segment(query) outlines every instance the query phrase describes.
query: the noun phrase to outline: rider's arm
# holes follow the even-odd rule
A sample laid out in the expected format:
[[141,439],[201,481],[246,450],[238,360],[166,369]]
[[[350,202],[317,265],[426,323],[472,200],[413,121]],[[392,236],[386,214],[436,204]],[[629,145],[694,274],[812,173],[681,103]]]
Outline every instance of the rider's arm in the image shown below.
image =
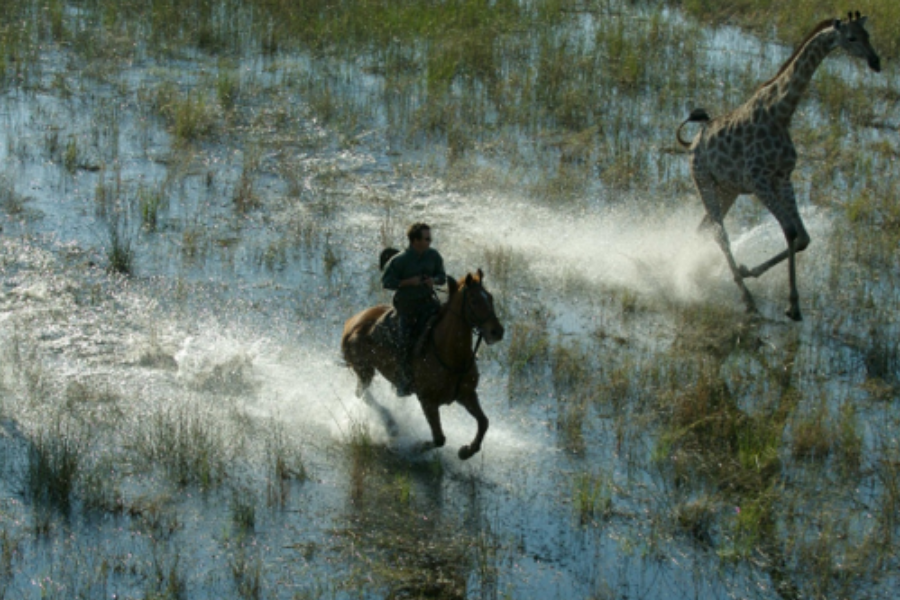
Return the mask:
[[385,289],[392,290],[396,290],[402,287],[407,287],[422,285],[422,277],[416,276],[404,279],[401,279],[402,271],[402,261],[392,259],[388,263],[385,268],[382,278],[382,284]]
[[401,285],[400,274],[399,272],[398,261],[392,259],[387,264],[382,275],[382,282],[383,288],[390,290],[397,290]]

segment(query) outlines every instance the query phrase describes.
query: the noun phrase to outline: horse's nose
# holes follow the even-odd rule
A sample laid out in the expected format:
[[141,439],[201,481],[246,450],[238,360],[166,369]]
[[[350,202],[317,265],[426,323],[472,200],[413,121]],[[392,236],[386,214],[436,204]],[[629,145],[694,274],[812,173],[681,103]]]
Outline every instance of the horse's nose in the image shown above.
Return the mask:
[[491,334],[494,339],[498,341],[502,339],[504,334],[504,329],[502,326],[498,326],[491,329]]

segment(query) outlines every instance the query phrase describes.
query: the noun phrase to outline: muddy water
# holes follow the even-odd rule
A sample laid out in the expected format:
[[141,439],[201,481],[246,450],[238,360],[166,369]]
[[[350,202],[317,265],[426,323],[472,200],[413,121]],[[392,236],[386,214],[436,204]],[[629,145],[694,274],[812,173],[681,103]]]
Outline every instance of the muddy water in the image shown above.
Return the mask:
[[[201,87],[219,63],[201,54],[170,63],[146,59],[102,82],[71,69],[63,49],[42,55],[41,80],[30,88],[7,91],[0,100],[5,211],[0,212],[0,395],[3,527],[13,553],[7,572],[0,568],[0,591],[10,597],[420,597],[772,597],[771,575],[748,561],[722,564],[714,549],[678,534],[667,524],[678,491],[651,457],[658,442],[653,427],[620,423],[602,402],[581,411],[576,434],[567,433],[568,409],[545,360],[520,380],[512,375],[504,347],[487,349],[481,358],[481,399],[492,424],[482,453],[462,464],[454,452],[474,434],[474,423],[459,406],[444,409],[448,448],[422,456],[414,448],[429,432],[413,399],[397,399],[381,380],[374,394],[399,423],[399,434],[391,437],[378,412],[355,399],[353,378],[339,361],[340,325],[352,312],[388,298],[379,288],[374,258],[385,243],[400,244],[406,223],[427,218],[453,275],[508,257],[507,273],[487,272],[508,329],[545,314],[555,344],[586,344],[598,370],[628,360],[639,374],[683,337],[681,310],[706,303],[740,306],[717,247],[693,233],[702,213],[695,202],[659,198],[663,188],[613,195],[599,185],[567,205],[532,198],[514,186],[475,190],[453,178],[442,146],[406,150],[391,134],[377,98],[384,82],[347,64],[323,65],[307,55],[240,62],[242,117],[215,114],[216,132],[201,143],[182,147],[152,105],[163,82],[173,83],[179,92]],[[116,509],[95,510],[76,501],[72,517],[38,511],[23,492],[30,444],[59,421],[81,433],[88,467],[114,483]],[[776,354],[800,337],[816,350],[796,355],[800,373],[831,375],[826,392],[839,399],[862,397],[866,350],[825,338],[816,324],[793,329],[778,319],[786,299],[783,279],[774,275],[753,284],[766,318],[760,335]],[[220,439],[226,467],[209,491],[195,481],[182,486],[131,455],[157,419],[181,410],[200,415],[210,439]],[[300,74],[337,68],[350,84],[336,92],[372,119],[350,129],[323,121],[291,83]],[[738,78],[749,55],[763,74],[787,54],[730,31],[710,33],[706,41],[710,67]],[[271,469],[266,447],[276,430],[301,457],[308,478],[289,480],[283,504],[267,501]],[[748,213],[735,221],[754,224],[733,235],[736,253],[752,263],[782,244],[777,227]],[[611,510],[582,518],[576,508],[576,474],[597,475],[611,496]],[[134,249],[134,275],[127,278],[105,272],[112,222]],[[804,297],[824,315],[830,291],[826,263],[804,262]],[[802,197],[804,218],[822,256],[828,256],[833,216]],[[870,406],[874,424],[863,432],[866,448],[890,435],[891,406]],[[141,212],[141,194],[162,195],[156,227],[149,228]],[[766,371],[759,359],[738,356],[722,368],[738,375]],[[234,523],[241,501],[257,507],[250,532]],[[483,172],[506,168],[487,152],[471,160]],[[238,198],[251,182],[251,206],[241,211]],[[879,495],[876,484],[862,484],[865,503]],[[872,293],[896,302],[896,293],[879,287]],[[65,150],[73,140],[77,152],[67,168]],[[743,409],[752,410],[753,393],[742,396]],[[557,159],[538,155],[534,167]]]

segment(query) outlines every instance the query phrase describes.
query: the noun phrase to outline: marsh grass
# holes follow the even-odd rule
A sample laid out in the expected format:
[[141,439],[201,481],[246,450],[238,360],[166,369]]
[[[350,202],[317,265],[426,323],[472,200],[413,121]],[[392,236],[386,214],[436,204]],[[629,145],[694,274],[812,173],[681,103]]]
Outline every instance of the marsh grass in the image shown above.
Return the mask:
[[232,491],[232,497],[230,503],[231,520],[235,527],[240,531],[244,533],[254,531],[256,524],[256,509],[257,499],[254,493],[248,489],[240,488]]
[[497,539],[490,531],[490,522],[470,514],[465,520],[452,512],[434,511],[435,503],[440,504],[445,471],[440,465],[441,459],[423,460],[397,454],[373,443],[366,424],[354,421],[346,433],[345,451],[348,460],[347,517],[336,533],[344,540],[342,554],[362,552],[366,558],[364,563],[358,563],[342,581],[344,589],[358,589],[388,597],[405,598],[423,597],[453,599],[466,597],[467,577],[474,577],[480,585],[487,586],[497,578]]
[[[799,42],[813,25],[823,19],[831,17],[840,18],[845,16],[848,10],[845,4],[834,0],[819,2],[811,0],[801,0],[788,6],[769,2],[761,3],[750,0],[736,0],[721,4],[711,0],[679,0],[676,4],[682,7],[687,13],[703,22],[712,23],[721,22],[723,18],[733,23],[758,31],[765,29],[774,33],[778,39],[790,46]],[[900,8],[889,0],[872,0],[860,9],[870,16],[871,28],[875,30],[874,41],[882,57],[896,57],[900,51],[898,20]]]
[[715,498],[708,495],[702,495],[696,498],[679,503],[673,510],[673,520],[678,529],[703,547],[709,547],[713,545],[714,541],[712,536],[717,519],[719,509]]
[[484,252],[484,272],[487,279],[486,284],[496,288],[501,294],[530,283],[530,275],[525,257],[511,247],[503,244],[492,247],[486,248]]
[[340,265],[342,260],[341,255],[334,250],[335,246],[326,240],[325,248],[322,260],[324,272],[327,278],[331,280],[336,270]]
[[246,600],[257,600],[262,597],[263,567],[262,557],[258,553],[247,541],[238,541],[234,550],[229,557],[229,564],[235,587],[239,597]]
[[8,176],[4,175],[0,177],[0,207],[9,215],[14,217],[23,215],[26,210],[26,204],[29,199],[17,193],[13,182]]
[[108,458],[97,461],[93,464],[85,465],[81,472],[78,483],[78,495],[83,510],[107,514],[120,514],[124,512],[126,507],[126,500],[119,484],[122,478],[114,461]]
[[165,191],[161,188],[153,190],[142,187],[138,189],[137,195],[138,199],[138,206],[143,227],[150,232],[157,232],[159,225],[159,213],[165,206],[166,200]]
[[184,600],[188,597],[186,580],[181,564],[181,555],[178,550],[172,550],[167,542],[152,541],[151,548],[151,570],[145,597],[149,600]]
[[164,408],[151,415],[136,433],[134,444],[135,452],[145,466],[161,468],[170,479],[179,486],[196,485],[205,491],[217,485],[226,477],[230,454],[221,432],[215,426],[216,421],[212,415],[195,406],[184,405],[178,407]]
[[107,227],[108,242],[106,247],[107,267],[107,272],[129,275],[133,274],[136,251],[127,213],[117,210],[108,218]]
[[14,566],[16,561],[20,556],[20,546],[21,540],[12,535],[5,527],[0,530],[0,598],[4,598],[10,581],[15,574]]
[[304,482],[308,476],[306,467],[303,461],[301,452],[295,445],[291,444],[282,426],[278,422],[273,422],[266,440],[266,452],[269,468],[266,483],[266,498],[269,506],[284,506],[287,502],[292,481],[300,483]]
[[766,546],[772,538],[772,529],[774,525],[772,504],[775,498],[774,490],[765,490],[757,495],[746,497],[744,502],[734,508],[734,515],[731,521],[731,528],[726,549],[721,552],[722,557],[731,560],[748,559],[756,555],[762,547]]
[[205,233],[199,225],[194,224],[190,224],[183,229],[181,237],[181,252],[183,257],[186,261],[193,262],[197,261],[203,258],[206,254],[208,243]]
[[71,430],[69,425],[59,418],[50,428],[39,430],[29,443],[24,481],[26,496],[38,512],[48,509],[56,510],[68,518],[85,453],[85,446],[80,435]]
[[78,150],[77,139],[73,136],[69,137],[63,157],[63,164],[66,170],[72,175],[78,167]]
[[842,469],[845,474],[857,473],[862,462],[864,449],[862,436],[858,417],[853,403],[848,401],[841,406],[837,426],[837,435],[838,451]]
[[576,475],[574,479],[574,485],[573,504],[576,514],[581,525],[596,524],[609,518],[612,511],[612,490],[611,479],[607,474],[599,473],[584,472]]
[[829,422],[829,412],[824,402],[807,413],[795,418],[792,427],[793,432],[792,451],[794,456],[800,458],[824,459],[831,453],[837,438],[836,433]]
[[532,318],[526,321],[514,321],[511,327],[509,346],[507,352],[507,362],[511,381],[540,371],[540,367],[547,363],[552,343],[548,330],[547,314],[537,309],[530,314]]
[[158,113],[164,118],[177,142],[181,144],[188,144],[202,140],[214,134],[218,118],[217,111],[205,95],[189,93],[183,94],[172,84],[162,84],[156,90],[153,104]]
[[261,201],[259,196],[254,190],[254,183],[260,167],[261,158],[260,149],[256,147],[245,152],[244,157],[241,174],[233,194],[233,201],[235,209],[238,213],[245,213],[261,206]]
[[226,112],[232,112],[235,108],[240,90],[240,82],[238,74],[235,71],[222,67],[221,64],[215,82],[217,98],[220,105]]

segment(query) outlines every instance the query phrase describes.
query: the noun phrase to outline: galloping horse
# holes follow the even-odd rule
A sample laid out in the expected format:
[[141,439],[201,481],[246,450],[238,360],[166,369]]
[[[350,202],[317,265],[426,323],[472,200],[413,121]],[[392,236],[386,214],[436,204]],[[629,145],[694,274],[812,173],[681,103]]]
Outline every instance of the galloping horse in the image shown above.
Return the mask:
[[[481,408],[476,391],[479,375],[472,346],[473,330],[477,330],[488,345],[502,340],[504,329],[495,314],[492,295],[483,287],[483,272],[479,269],[476,274],[467,274],[461,285],[448,277],[449,299],[440,309],[435,323],[421,349],[413,355],[413,370],[416,393],[432,432],[432,442],[424,444],[428,448],[442,447],[446,441],[441,424],[439,407],[457,401],[477,420],[478,432],[470,445],[461,447],[458,454],[460,459],[466,460],[479,451],[488,426],[488,420]],[[390,310],[390,306],[382,305],[364,310],[346,321],[342,336],[341,347],[344,358],[358,377],[357,396],[369,400],[368,391],[376,370],[394,384],[399,374],[395,350],[384,337],[372,334],[382,316]]]

